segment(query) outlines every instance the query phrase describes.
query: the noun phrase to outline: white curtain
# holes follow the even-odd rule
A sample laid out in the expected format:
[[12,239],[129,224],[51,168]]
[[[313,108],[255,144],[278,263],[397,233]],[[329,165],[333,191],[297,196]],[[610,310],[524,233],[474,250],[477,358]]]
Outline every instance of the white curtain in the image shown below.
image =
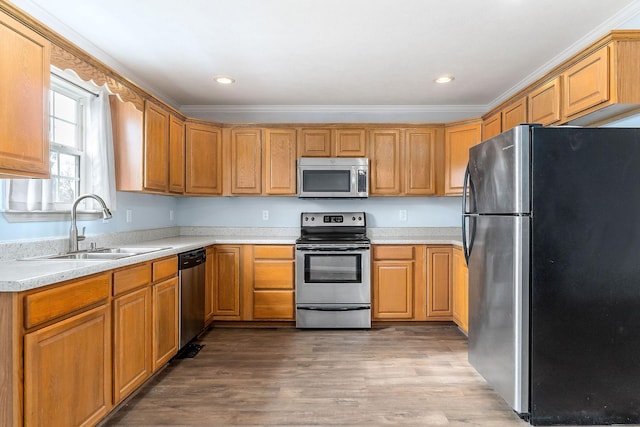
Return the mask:
[[114,149],[108,92],[103,89],[98,96],[92,98],[90,108],[90,116],[88,120],[88,130],[86,143],[87,165],[91,171],[87,176],[89,181],[86,186],[87,191],[98,195],[103,199],[111,211],[116,211],[116,195]]
[[[101,89],[99,96],[92,97],[90,104],[90,114],[87,120],[86,159],[86,166],[87,170],[85,187],[87,192],[99,195],[105,202],[111,211],[116,211],[116,195],[114,154],[112,130],[108,94],[107,89]],[[7,181],[7,204],[6,209],[12,211],[54,211],[52,180],[32,179],[15,179]],[[93,202],[87,206],[88,210],[93,206]]]

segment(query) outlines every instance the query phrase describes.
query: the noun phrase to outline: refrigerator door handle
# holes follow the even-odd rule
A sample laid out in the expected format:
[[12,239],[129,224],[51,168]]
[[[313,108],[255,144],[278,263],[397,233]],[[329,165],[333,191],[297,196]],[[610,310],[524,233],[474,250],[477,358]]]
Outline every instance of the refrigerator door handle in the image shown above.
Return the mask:
[[[467,220],[469,220],[469,224],[473,218],[467,210],[467,192],[473,193],[474,188],[470,183],[469,165],[467,165],[463,183],[463,194],[462,203],[463,207],[462,224],[462,231],[463,251],[467,267],[469,264],[469,260],[473,244],[473,236],[475,233],[475,223],[472,230],[469,243],[467,240]],[[476,195],[470,194],[474,197]]]

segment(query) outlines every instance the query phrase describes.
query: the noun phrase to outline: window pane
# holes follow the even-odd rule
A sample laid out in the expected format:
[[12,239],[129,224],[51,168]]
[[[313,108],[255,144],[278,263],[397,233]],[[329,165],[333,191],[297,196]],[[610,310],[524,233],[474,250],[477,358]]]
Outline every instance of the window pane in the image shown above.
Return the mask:
[[50,168],[51,174],[57,175],[58,173],[58,153],[54,151],[50,151]]
[[74,201],[76,192],[76,185],[77,181],[73,179],[57,178],[57,199],[56,201],[60,203],[71,203]]
[[59,175],[61,176],[73,178],[79,178],[78,173],[78,164],[79,160],[77,156],[72,155],[63,153],[59,153]]
[[73,147],[77,147],[76,134],[76,125],[69,123],[56,119],[54,119],[54,133],[53,142],[64,145]]
[[76,100],[66,96],[60,93],[56,92],[54,100],[54,115],[58,118],[65,120],[69,122],[76,123],[77,121],[77,113],[78,103]]

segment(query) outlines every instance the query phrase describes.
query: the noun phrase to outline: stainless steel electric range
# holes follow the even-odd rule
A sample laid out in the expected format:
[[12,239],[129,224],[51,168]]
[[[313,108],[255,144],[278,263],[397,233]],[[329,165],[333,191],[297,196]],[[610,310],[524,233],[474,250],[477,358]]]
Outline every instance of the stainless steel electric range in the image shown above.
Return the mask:
[[366,236],[366,214],[362,212],[346,212],[344,213],[301,213],[301,236],[296,241],[296,328],[371,328],[370,240]]

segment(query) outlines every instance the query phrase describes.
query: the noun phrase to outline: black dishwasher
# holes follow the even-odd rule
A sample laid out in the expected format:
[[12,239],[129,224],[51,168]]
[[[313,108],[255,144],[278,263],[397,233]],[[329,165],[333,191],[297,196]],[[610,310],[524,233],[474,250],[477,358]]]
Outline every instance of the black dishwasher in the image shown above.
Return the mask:
[[205,249],[202,248],[178,254],[179,264],[179,272],[180,290],[179,294],[180,302],[180,336],[179,340],[181,349],[200,333],[204,329],[205,319],[205,271],[206,253]]

